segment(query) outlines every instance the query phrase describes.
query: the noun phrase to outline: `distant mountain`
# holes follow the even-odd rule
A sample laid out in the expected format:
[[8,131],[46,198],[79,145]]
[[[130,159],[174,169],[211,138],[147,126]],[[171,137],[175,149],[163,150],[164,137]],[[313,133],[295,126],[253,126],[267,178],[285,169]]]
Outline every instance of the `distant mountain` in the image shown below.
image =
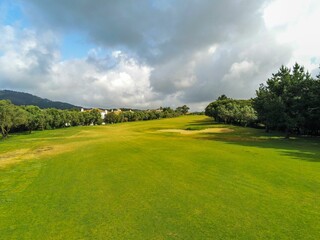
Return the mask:
[[68,109],[79,108],[81,107],[77,106],[67,103],[57,101],[53,101],[35,96],[31,94],[22,92],[18,92],[9,90],[0,90],[0,100],[10,100],[13,104],[18,105],[33,105],[37,106],[41,108],[47,108]]

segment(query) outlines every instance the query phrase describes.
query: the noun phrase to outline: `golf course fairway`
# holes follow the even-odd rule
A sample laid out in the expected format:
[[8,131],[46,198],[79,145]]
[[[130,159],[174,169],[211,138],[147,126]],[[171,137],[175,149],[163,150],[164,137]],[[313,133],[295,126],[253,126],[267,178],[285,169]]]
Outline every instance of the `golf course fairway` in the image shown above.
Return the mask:
[[76,127],[46,131],[39,131],[28,134],[11,135],[7,140],[0,141],[0,239],[69,239],[242,239],[320,239],[320,138],[292,138],[287,140],[276,133],[266,134],[263,130],[216,124],[210,119],[204,116],[184,116],[178,118],[98,126]]

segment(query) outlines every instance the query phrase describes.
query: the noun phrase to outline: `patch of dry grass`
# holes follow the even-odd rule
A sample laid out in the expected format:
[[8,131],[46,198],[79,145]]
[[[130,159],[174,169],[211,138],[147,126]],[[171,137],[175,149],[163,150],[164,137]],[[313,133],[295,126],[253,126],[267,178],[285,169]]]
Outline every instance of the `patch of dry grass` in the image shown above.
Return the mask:
[[235,130],[228,128],[206,128],[208,129],[197,130],[193,130],[175,129],[167,129],[157,130],[160,132],[175,133],[179,133],[185,135],[191,135],[205,133],[227,133],[232,132]]
[[13,151],[11,151],[7,153],[0,154],[0,169],[2,169],[12,165],[20,163],[24,161],[27,161],[39,159],[44,159],[44,157],[53,156],[61,154],[67,152],[73,151],[77,148],[82,146],[86,144],[85,143],[71,142],[72,143],[62,144],[58,144],[47,146],[43,146],[35,148],[25,148]]

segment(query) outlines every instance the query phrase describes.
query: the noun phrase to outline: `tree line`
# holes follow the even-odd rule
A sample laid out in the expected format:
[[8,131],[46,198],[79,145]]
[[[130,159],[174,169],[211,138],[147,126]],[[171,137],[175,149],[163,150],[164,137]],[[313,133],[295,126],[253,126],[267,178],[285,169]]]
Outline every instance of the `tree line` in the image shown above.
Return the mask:
[[206,115],[214,118],[217,122],[229,124],[233,124],[245,126],[251,125],[251,126],[255,124],[257,119],[256,111],[254,109],[252,105],[252,100],[237,100],[229,98],[225,95],[221,95],[217,100],[209,104],[205,109],[205,113]]
[[220,96],[217,100],[209,104],[204,111],[206,115],[214,118],[217,122],[221,122],[246,126],[247,125],[257,126],[259,124],[264,126],[266,131],[275,130],[285,131],[287,139],[292,133],[310,135],[320,135],[320,73],[316,78],[312,78],[309,72],[302,66],[297,63],[291,68],[283,66],[267,80],[265,84],[261,84],[259,88],[256,92],[256,97],[249,100],[236,100],[228,98],[224,95]]
[[0,127],[2,138],[6,138],[12,130],[15,132],[27,131],[31,132],[35,130],[47,130],[75,126],[100,125],[104,123],[108,124],[113,123],[137,121],[176,117],[187,113],[190,108],[185,105],[174,110],[169,107],[161,108],[157,110],[152,110],[126,111],[118,113],[110,112],[102,119],[100,111],[97,109],[93,109],[89,111],[85,111],[81,112],[77,109],[69,110],[62,110],[53,108],[43,109],[33,105],[23,106],[17,106],[13,104],[8,100],[0,100]]
[[126,111],[118,113],[111,112],[106,115],[104,120],[106,124],[107,123],[111,124],[124,122],[139,121],[152,120],[164,118],[170,118],[177,117],[181,115],[187,114],[189,109],[190,108],[185,105],[184,106],[176,108],[175,110],[169,107],[163,107],[165,108],[160,107],[160,109],[156,110],[148,110],[130,111]]

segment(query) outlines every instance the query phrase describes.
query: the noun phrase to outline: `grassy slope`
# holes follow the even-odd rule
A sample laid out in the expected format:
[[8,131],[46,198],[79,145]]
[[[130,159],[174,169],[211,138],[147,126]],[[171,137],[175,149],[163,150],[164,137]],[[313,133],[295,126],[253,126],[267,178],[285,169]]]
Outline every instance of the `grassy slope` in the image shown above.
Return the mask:
[[0,142],[0,239],[317,239],[320,231],[320,154],[319,141],[307,139],[283,140],[276,136],[264,135],[263,131],[244,128],[232,127],[236,131],[231,133],[183,135],[176,133],[157,132],[156,130],[169,128],[196,129],[221,126],[208,123],[203,116],[191,116],[172,119],[94,127],[80,127],[51,131],[37,132],[31,135],[12,136],[8,141]]

